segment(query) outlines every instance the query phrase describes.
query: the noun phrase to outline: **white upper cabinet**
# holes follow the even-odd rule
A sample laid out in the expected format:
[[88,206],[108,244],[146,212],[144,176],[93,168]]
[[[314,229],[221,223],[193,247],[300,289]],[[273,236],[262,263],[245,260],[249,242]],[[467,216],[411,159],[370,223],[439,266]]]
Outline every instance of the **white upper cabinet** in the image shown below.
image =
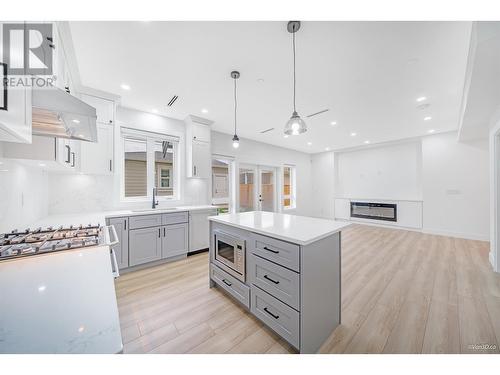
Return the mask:
[[90,95],[86,94],[81,94],[81,99],[88,104],[95,108],[97,113],[97,122],[104,124],[114,124],[114,112],[115,114],[114,105],[114,101],[103,98]]
[[81,142],[81,162],[80,169],[82,173],[90,174],[105,175],[111,174],[113,171],[113,126],[99,123],[97,125],[97,142]]
[[213,121],[190,115],[185,119],[186,131],[186,167],[187,165],[186,176],[189,178],[210,178],[211,174],[211,170],[210,166],[211,160],[211,148],[210,127]]
[[203,124],[192,123],[192,140],[210,143],[211,138],[210,137],[210,126]]

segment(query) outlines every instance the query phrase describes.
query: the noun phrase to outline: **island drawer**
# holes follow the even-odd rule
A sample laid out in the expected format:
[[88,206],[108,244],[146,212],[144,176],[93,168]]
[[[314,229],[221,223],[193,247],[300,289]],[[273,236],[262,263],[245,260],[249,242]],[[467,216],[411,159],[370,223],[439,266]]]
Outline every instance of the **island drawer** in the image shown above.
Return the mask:
[[256,234],[253,234],[251,246],[251,252],[280,265],[293,270],[299,272],[299,260],[300,246],[295,244]]
[[229,274],[213,264],[210,264],[210,275],[211,279],[232,296],[248,308],[250,303],[250,288]]
[[300,317],[298,312],[260,289],[253,284],[251,287],[251,312],[258,318],[276,332],[285,340],[299,350],[299,327]]
[[188,212],[180,212],[176,213],[172,213],[164,214],[162,216],[162,225],[176,224],[180,223],[184,223],[188,222]]
[[133,216],[129,217],[129,229],[135,229],[151,227],[157,226],[161,226],[161,215],[157,214],[155,215],[149,215]]
[[295,272],[266,260],[254,254],[250,254],[248,261],[248,277],[250,282],[267,292],[281,301],[299,311],[299,301],[300,279],[300,275]]

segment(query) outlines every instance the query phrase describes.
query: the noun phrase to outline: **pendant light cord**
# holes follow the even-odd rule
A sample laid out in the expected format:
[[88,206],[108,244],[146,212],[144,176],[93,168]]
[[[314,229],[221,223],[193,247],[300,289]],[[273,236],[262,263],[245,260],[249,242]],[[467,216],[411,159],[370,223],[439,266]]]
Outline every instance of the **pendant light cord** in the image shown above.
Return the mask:
[[295,29],[293,33],[292,32],[293,48],[293,98],[294,112],[296,112],[296,61],[295,42],[295,31],[296,33]]
[[236,78],[234,78],[234,109],[235,107],[234,114],[234,119],[235,131],[234,133],[236,136],[237,132],[237,114],[236,116],[237,110],[237,104],[236,87]]

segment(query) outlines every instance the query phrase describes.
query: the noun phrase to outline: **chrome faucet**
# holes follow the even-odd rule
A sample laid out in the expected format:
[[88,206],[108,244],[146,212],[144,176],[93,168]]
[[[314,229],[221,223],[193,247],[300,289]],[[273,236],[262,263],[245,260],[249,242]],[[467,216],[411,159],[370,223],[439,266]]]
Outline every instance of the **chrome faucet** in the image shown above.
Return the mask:
[[156,200],[156,188],[153,188],[152,203],[152,208],[155,209],[159,204],[158,200]]

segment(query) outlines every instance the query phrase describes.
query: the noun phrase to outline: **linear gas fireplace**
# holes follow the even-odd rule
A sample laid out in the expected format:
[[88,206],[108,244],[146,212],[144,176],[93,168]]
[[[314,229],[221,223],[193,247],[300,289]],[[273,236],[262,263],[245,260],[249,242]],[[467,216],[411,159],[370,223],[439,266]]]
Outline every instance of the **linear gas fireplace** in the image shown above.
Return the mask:
[[397,222],[397,204],[378,203],[366,202],[355,202],[351,201],[350,206],[350,216],[352,217],[370,219],[386,221],[390,221]]

